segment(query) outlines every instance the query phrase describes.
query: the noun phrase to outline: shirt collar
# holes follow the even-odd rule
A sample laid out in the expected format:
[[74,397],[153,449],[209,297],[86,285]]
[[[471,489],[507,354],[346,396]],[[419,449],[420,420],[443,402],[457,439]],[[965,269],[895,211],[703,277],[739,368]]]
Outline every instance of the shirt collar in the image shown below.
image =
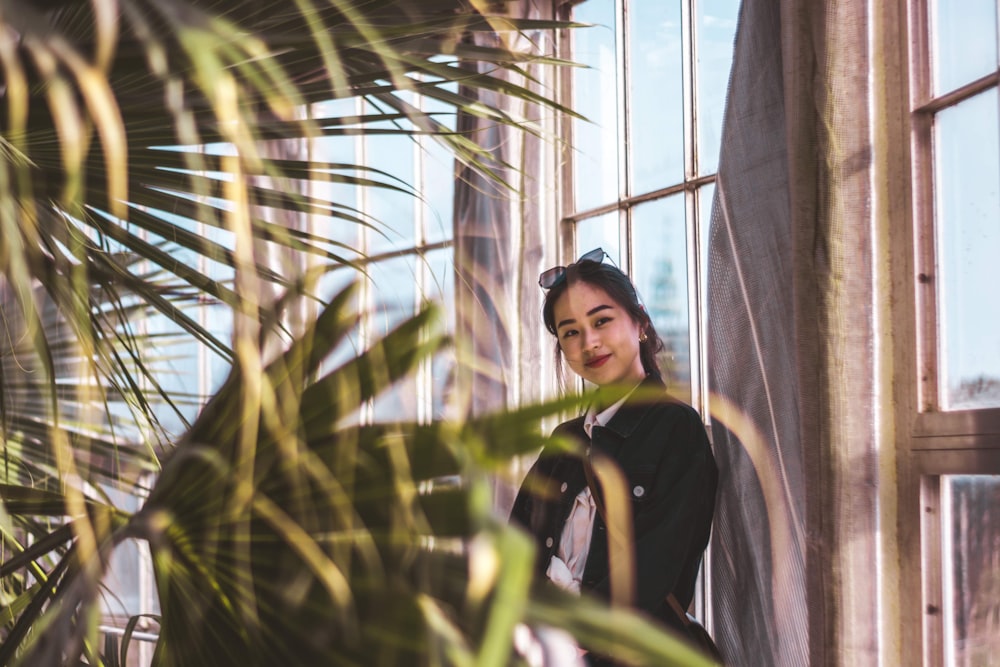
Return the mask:
[[[657,403],[661,400],[668,400],[664,394],[660,400],[652,400],[652,396],[661,396],[660,392],[665,392],[666,386],[662,379],[654,375],[648,375],[643,381],[626,396],[624,404],[616,407],[616,411],[608,417],[606,422],[602,424],[594,421],[589,429],[593,432],[593,425],[603,426],[610,432],[621,438],[628,437],[638,425],[647,413],[652,403]],[[635,389],[642,389],[643,393],[637,398]],[[581,423],[585,417],[580,417]]]
[[595,406],[593,403],[589,406],[584,418],[583,428],[588,438],[592,438],[592,430],[594,425],[605,426],[618,411],[639,385],[637,385],[619,400],[599,413],[595,413]]

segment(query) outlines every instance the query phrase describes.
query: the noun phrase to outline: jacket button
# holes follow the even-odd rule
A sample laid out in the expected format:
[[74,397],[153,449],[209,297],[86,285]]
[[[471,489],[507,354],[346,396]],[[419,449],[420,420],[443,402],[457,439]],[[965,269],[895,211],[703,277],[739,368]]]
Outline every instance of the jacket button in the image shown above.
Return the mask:
[[644,487],[638,485],[633,488],[633,493],[634,497],[639,498],[643,497],[645,495],[645,491]]
[[568,483],[564,482],[563,482],[561,486],[561,492],[565,493],[567,491],[568,487]]
[[545,542],[545,544],[547,548],[551,548],[552,547],[554,542],[552,537],[548,537]]

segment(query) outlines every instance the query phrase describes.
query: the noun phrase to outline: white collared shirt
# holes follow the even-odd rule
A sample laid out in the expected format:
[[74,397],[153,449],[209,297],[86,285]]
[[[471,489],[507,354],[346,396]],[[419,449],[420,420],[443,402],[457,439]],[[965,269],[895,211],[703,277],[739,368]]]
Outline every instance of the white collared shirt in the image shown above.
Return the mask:
[[[555,555],[551,559],[546,574],[553,583],[570,592],[579,593],[590,546],[596,511],[596,505],[588,485],[577,495],[561,535],[560,543]],[[632,392],[599,413],[595,413],[593,404],[589,407],[585,416],[583,427],[588,438],[592,439],[592,432],[594,425],[605,426],[617,412]]]

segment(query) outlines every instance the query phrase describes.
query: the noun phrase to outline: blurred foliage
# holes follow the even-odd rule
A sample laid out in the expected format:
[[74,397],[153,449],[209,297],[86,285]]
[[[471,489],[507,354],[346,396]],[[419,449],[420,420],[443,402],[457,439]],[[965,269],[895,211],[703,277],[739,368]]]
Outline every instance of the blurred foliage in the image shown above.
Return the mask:
[[[139,616],[129,621],[122,646],[99,640],[102,586],[114,549],[131,541],[149,544],[160,603],[155,665],[503,665],[516,663],[509,640],[516,622],[541,622],[568,627],[589,644],[638,664],[694,664],[691,652],[627,612],[531,589],[532,545],[491,511],[489,475],[543,443],[538,420],[567,408],[566,402],[458,422],[372,424],[359,416],[371,401],[449,344],[432,305],[332,371],[321,364],[361,318],[352,286],[325,303],[315,288],[325,270],[358,262],[358,250],[323,232],[336,222],[377,229],[380,223],[349,205],[308,194],[307,181],[420,194],[387,174],[364,165],[294,157],[296,142],[355,134],[430,135],[447,146],[458,161],[502,182],[497,158],[414,100],[432,100],[452,118],[464,113],[527,132],[539,132],[533,122],[483,102],[484,92],[571,114],[534,90],[530,68],[565,66],[561,61],[511,47],[515,37],[566,25],[510,18],[502,1],[296,0],[285,3],[238,0],[3,0],[0,5],[0,295],[5,335],[0,343],[0,535],[0,665],[124,664]],[[229,376],[190,424],[182,416],[206,397],[173,392],[164,372],[182,342],[192,340],[229,365]],[[221,337],[191,313],[206,303],[226,311],[233,335]],[[363,98],[363,114],[330,116],[320,102]],[[147,497],[135,513],[116,506],[119,495]],[[170,414],[185,426],[179,436],[164,424]],[[157,320],[171,323],[167,334],[147,325]],[[309,217],[309,227],[278,222]]]

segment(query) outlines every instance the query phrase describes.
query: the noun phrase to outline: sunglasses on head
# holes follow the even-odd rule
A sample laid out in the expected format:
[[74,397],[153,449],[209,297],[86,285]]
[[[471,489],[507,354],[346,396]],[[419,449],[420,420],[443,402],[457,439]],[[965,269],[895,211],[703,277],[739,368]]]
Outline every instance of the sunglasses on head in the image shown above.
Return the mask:
[[601,262],[607,254],[602,248],[597,248],[580,256],[577,261],[567,266],[557,266],[546,270],[539,275],[539,285],[544,289],[550,289],[554,287],[564,280],[567,271],[572,267],[584,261]]

